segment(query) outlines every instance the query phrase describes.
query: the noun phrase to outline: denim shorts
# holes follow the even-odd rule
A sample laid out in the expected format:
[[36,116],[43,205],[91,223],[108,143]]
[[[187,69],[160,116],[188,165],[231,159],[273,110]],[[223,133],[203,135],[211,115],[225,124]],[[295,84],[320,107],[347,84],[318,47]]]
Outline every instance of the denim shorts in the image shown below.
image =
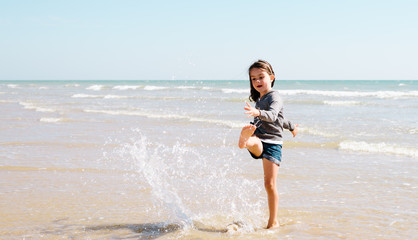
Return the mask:
[[256,156],[250,152],[251,156],[255,159],[258,159],[265,158],[270,161],[280,166],[282,154],[282,144],[271,144],[262,142],[263,147],[263,151],[261,155],[260,156]]

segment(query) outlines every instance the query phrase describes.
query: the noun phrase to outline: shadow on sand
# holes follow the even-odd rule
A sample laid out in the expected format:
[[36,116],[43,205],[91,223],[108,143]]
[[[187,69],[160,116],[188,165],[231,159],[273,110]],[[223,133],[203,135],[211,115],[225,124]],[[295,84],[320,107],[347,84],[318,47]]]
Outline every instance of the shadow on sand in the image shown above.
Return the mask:
[[87,231],[101,231],[105,230],[109,231],[122,230],[129,230],[135,233],[140,234],[140,239],[155,239],[162,236],[176,231],[183,228],[184,226],[179,224],[173,223],[170,224],[161,222],[162,223],[155,223],[133,224],[123,224],[105,225],[93,226],[84,228]]
[[[129,230],[140,235],[140,239],[155,239],[165,235],[179,230],[185,227],[183,224],[175,223],[168,223],[161,222],[157,223],[153,223],[133,224],[123,224],[105,225],[93,226],[84,228],[87,231],[101,231],[106,230],[104,231],[121,230]],[[199,224],[193,224],[192,228],[200,231],[218,233],[224,233],[228,232],[228,229],[218,229],[206,228],[202,226],[200,228]]]

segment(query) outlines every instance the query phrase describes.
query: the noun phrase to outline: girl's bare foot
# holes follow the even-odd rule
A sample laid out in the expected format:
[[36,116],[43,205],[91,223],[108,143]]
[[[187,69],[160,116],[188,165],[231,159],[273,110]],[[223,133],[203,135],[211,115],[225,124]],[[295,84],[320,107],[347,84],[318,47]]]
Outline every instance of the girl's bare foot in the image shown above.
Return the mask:
[[278,221],[276,219],[271,225],[269,222],[266,228],[267,229],[271,229],[278,228],[280,225]]
[[253,125],[250,124],[243,127],[241,133],[239,140],[239,148],[245,148],[247,147],[247,143],[250,138],[254,133],[256,129],[257,128]]

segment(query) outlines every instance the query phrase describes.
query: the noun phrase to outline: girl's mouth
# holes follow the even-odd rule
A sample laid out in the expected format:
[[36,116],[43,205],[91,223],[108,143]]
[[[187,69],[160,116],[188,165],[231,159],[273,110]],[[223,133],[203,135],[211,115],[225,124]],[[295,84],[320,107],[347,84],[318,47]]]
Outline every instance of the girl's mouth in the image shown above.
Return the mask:
[[262,87],[262,85],[258,85],[255,87],[260,88]]

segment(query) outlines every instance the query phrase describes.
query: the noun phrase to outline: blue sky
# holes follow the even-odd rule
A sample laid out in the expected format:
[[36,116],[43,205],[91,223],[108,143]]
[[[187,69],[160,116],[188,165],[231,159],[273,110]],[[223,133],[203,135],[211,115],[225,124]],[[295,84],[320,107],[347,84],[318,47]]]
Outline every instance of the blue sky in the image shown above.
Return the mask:
[[171,80],[236,80],[247,79],[247,68],[254,60],[263,59],[270,61],[279,79],[294,80],[340,79],[361,80],[377,79],[418,80],[418,0],[343,0],[229,1],[225,0],[189,1],[141,1],[71,0],[31,1],[0,0],[0,80]]

